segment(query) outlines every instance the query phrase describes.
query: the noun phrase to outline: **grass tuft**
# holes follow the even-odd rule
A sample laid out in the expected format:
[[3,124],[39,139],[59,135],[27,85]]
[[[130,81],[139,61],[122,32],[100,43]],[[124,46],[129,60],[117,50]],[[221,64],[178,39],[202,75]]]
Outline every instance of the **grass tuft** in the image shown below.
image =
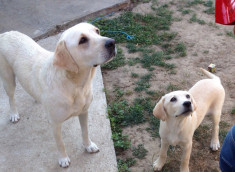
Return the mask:
[[132,150],[132,155],[137,158],[140,159],[144,159],[148,151],[145,149],[143,144],[139,144],[137,147],[133,147]]
[[129,168],[135,164],[136,164],[136,160],[132,158],[128,158],[124,160],[119,159],[117,160],[118,168],[118,172],[130,172],[130,169]]

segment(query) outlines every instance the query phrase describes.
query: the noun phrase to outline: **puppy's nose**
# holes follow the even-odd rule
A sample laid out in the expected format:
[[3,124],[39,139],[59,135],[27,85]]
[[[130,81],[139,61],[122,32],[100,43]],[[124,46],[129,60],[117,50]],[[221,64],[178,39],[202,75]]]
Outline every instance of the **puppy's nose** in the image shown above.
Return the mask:
[[110,50],[114,50],[115,48],[115,40],[113,39],[108,39],[105,43],[105,47]]
[[185,101],[183,104],[183,106],[187,108],[191,107],[191,102],[189,101]]

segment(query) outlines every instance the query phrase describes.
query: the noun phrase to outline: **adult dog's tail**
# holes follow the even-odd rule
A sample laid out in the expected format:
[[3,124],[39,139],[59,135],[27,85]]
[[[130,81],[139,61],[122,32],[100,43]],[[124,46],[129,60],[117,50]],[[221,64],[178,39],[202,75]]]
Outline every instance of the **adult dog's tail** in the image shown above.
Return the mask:
[[221,83],[221,81],[219,77],[206,70],[202,68],[199,69],[207,76],[212,79],[216,80]]

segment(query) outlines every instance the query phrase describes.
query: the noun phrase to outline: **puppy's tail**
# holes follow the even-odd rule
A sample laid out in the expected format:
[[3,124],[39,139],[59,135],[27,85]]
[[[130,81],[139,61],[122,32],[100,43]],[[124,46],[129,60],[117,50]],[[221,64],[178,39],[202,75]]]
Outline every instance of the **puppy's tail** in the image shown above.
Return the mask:
[[202,68],[199,69],[207,76],[212,79],[217,80],[220,84],[221,82],[221,81],[219,77],[206,70]]

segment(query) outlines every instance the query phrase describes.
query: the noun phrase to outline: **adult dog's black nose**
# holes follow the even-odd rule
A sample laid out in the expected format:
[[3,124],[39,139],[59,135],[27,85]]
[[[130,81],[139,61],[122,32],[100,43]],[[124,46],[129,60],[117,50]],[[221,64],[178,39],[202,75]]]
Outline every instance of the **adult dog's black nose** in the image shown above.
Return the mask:
[[115,50],[115,40],[113,39],[108,39],[105,43],[105,48],[107,48],[110,53]]
[[189,101],[185,101],[183,104],[184,107],[189,108],[191,107],[191,102]]

